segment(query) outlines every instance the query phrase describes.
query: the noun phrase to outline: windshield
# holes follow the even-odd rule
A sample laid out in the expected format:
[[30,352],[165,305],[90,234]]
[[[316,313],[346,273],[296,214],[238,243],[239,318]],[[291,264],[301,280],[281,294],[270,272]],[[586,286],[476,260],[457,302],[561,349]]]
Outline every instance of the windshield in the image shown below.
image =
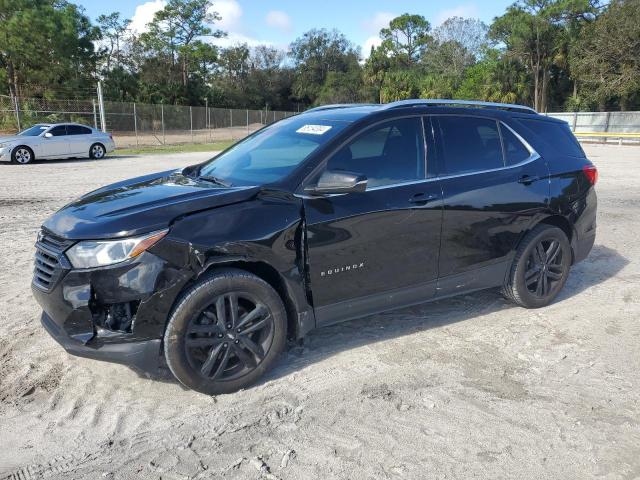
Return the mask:
[[200,169],[199,175],[204,178],[208,177],[220,183],[236,186],[257,185],[275,182],[283,178],[291,172],[315,150],[332,138],[349,124],[347,122],[315,119],[302,115],[280,121],[243,140],[224,153],[215,158]]
[[25,136],[38,136],[44,132],[48,127],[49,129],[49,125],[43,125],[39,124],[31,127],[19,133],[18,135]]

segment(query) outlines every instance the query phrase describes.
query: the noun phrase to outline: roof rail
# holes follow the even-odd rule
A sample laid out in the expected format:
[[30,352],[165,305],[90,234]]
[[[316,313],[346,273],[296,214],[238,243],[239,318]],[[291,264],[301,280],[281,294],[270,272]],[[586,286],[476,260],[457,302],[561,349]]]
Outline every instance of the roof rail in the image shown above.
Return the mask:
[[384,105],[382,109],[390,109],[406,107],[431,106],[458,106],[500,109],[523,113],[538,113],[532,108],[527,106],[514,104],[487,102],[482,101],[464,100],[440,99],[411,99],[409,100],[403,100],[389,103]]
[[374,106],[379,106],[378,104],[360,103],[353,103],[351,104],[333,104],[320,106],[316,107],[306,110],[302,113],[316,112],[321,111],[335,109],[349,108],[353,107]]

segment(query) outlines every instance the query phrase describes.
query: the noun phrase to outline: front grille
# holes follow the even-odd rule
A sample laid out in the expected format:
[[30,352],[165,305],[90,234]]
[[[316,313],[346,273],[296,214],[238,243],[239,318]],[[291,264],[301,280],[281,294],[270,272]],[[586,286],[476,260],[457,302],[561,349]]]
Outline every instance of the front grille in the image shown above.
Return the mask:
[[73,244],[73,241],[68,240],[58,237],[43,229],[40,233],[36,245],[36,251],[34,265],[34,271],[33,284],[40,289],[46,292],[51,291],[55,286],[69,266],[63,252]]

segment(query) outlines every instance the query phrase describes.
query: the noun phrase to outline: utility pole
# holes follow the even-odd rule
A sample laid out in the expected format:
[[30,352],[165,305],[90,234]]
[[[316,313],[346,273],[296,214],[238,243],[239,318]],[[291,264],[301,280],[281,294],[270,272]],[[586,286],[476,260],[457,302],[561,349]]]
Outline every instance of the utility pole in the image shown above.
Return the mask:
[[101,125],[101,130],[106,133],[106,122],[104,106],[102,87],[102,82],[98,80],[97,90],[99,109]]

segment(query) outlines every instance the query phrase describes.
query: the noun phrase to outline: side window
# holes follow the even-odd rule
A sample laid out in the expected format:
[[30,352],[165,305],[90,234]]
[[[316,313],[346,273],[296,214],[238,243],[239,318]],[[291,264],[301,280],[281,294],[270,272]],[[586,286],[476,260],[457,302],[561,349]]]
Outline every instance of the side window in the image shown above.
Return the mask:
[[433,118],[438,126],[442,152],[444,157],[443,162],[444,175],[456,174],[500,168],[504,166],[501,143],[496,120],[467,116],[437,116]]
[[381,186],[424,178],[425,153],[421,118],[417,117],[408,118],[389,121],[366,131],[331,157],[327,164],[327,170],[340,170],[356,172],[366,175],[369,187]]
[[78,125],[68,125],[67,128],[67,134],[70,135],[84,135],[91,134],[92,132],[89,128]]
[[66,126],[57,126],[48,131],[54,136],[63,136],[67,134],[66,131]]
[[505,156],[505,161],[506,165],[514,165],[524,161],[530,157],[530,152],[514,134],[510,129],[502,125],[500,126],[503,140]]

